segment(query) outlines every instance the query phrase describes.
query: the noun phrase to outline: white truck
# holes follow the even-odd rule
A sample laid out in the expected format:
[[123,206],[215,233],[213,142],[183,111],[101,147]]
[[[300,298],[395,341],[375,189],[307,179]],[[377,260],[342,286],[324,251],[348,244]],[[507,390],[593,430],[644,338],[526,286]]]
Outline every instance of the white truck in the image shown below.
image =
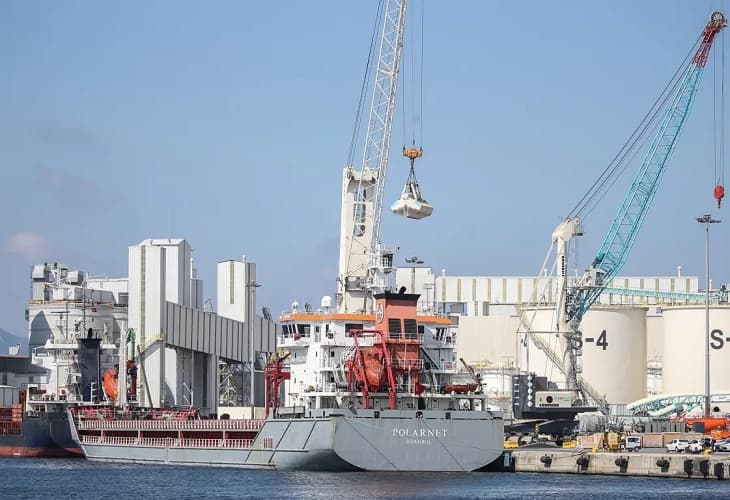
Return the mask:
[[623,445],[624,449],[628,452],[633,452],[631,451],[638,452],[642,447],[642,436],[627,436],[623,438]]

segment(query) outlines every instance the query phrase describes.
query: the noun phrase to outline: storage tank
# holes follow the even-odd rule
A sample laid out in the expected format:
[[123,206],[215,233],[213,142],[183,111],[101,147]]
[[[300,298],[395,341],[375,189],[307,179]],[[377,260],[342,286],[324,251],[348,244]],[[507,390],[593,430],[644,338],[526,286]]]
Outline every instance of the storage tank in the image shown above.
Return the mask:
[[[582,377],[612,404],[626,404],[646,396],[646,312],[645,308],[594,305],[584,317],[581,326],[583,334],[583,354],[580,360],[582,367]],[[544,308],[537,311],[533,325],[533,331],[546,332],[538,334],[562,357],[563,339],[547,332],[555,330],[554,308]],[[548,360],[547,355],[532,344],[530,348],[530,370],[545,376],[563,388],[565,383],[565,378]]]
[[[705,376],[705,350],[706,314],[704,305],[664,307],[662,325],[664,346],[662,371],[663,377],[663,392],[667,394],[676,393],[690,393],[703,394],[705,390],[704,384]],[[730,381],[728,381],[728,366],[730,366],[730,305],[710,305],[710,392],[724,392],[730,390]]]
[[[524,332],[529,323],[532,332],[562,360],[563,356],[563,340],[556,331],[555,306],[545,306],[527,311],[523,315],[524,323],[520,327],[520,332]],[[554,365],[546,354],[532,342],[528,342],[527,348],[523,343],[518,343],[520,366],[522,370],[533,372],[540,376],[546,376],[550,381],[555,383],[561,388],[565,388],[565,377]],[[520,333],[520,341],[524,334]]]
[[583,376],[599,393],[605,394],[609,404],[626,404],[646,397],[647,377],[647,346],[646,309],[634,307],[610,307],[594,305],[584,317],[581,326],[583,334],[583,354],[582,358]]

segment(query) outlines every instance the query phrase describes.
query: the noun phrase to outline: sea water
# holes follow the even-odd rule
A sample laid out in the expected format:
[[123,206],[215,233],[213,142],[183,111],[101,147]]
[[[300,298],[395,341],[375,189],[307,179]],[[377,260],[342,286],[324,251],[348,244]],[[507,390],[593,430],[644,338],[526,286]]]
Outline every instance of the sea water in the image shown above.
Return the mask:
[[368,472],[336,473],[149,465],[92,463],[81,459],[18,459],[0,458],[0,499],[112,499],[116,500],[171,499],[201,499],[205,498],[228,499],[250,498],[263,499],[293,499],[305,498],[335,500],[361,498],[401,499],[410,498],[492,498],[499,499],[610,498],[633,499],[700,498],[730,498],[730,481],[674,479],[527,473],[384,473]]

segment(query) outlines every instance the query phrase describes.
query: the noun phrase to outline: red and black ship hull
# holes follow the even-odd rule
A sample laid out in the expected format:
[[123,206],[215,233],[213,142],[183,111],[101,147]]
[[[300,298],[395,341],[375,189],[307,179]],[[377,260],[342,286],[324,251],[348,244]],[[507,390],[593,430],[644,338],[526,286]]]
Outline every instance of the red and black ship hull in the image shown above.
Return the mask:
[[0,457],[83,457],[83,452],[73,440],[66,414],[62,412],[41,414],[37,416],[24,415],[21,422],[13,424],[4,424],[0,430]]

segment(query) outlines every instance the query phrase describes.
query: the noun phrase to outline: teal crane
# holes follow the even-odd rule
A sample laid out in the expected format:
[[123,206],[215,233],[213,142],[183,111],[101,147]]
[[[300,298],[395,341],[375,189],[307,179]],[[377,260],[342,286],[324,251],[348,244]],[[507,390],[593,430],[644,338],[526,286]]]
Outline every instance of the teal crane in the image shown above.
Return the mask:
[[[578,204],[553,232],[553,242],[556,246],[558,286],[558,330],[565,336],[564,357],[567,387],[586,396],[577,374],[580,370],[577,363],[582,347],[581,320],[624,265],[656,193],[696,97],[702,75],[715,37],[727,24],[725,15],[717,10],[712,15],[696,43],[672,79],[627,142]],[[609,189],[650,135],[655,132],[638,171],[591,265],[573,285],[569,286],[567,276],[567,243],[575,236],[582,235],[582,219],[587,209]]]

